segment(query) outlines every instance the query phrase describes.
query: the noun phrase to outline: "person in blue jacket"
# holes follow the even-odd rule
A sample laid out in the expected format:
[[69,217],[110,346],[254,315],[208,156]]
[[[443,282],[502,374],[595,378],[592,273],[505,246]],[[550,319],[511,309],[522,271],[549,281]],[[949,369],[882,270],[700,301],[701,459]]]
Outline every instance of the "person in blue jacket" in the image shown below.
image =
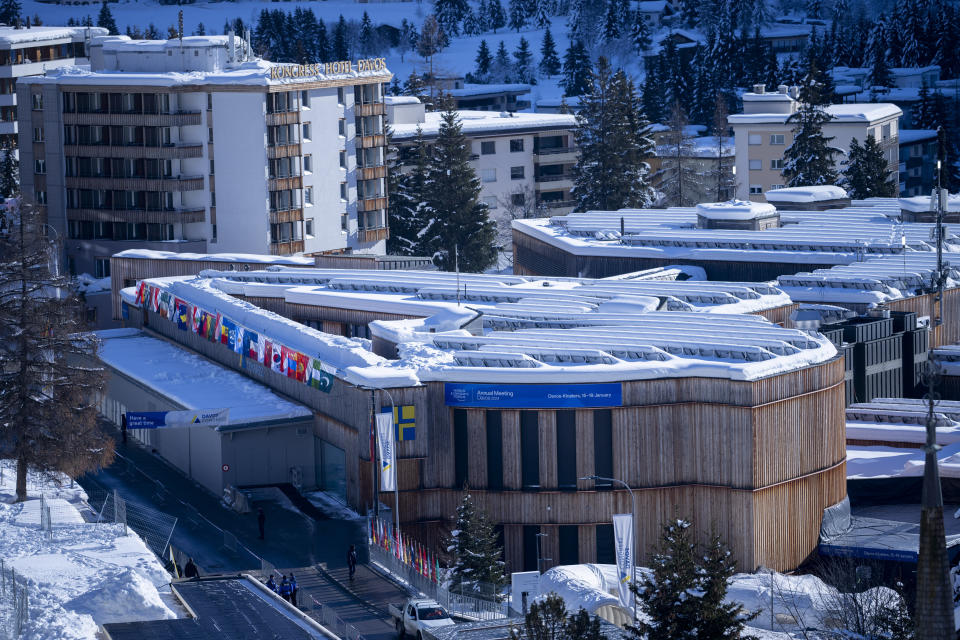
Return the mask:
[[283,575],[282,580],[280,584],[280,588],[279,593],[282,598],[289,601],[292,592],[291,585],[286,575]]
[[271,574],[265,586],[269,588],[272,592],[278,593],[278,587],[275,581],[272,574]]
[[289,577],[291,592],[289,600],[292,605],[297,606],[297,600],[298,584],[295,577],[292,572]]

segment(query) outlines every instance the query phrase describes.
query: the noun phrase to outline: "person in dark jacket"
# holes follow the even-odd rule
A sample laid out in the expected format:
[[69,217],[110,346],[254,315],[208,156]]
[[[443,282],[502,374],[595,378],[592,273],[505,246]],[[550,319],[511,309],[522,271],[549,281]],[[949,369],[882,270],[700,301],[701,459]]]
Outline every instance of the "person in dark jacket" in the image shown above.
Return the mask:
[[279,589],[274,579],[272,573],[266,582],[265,586],[275,593],[279,593]]
[[291,592],[289,600],[294,606],[298,606],[297,604],[297,600],[298,584],[295,577],[292,572],[289,577]]
[[283,575],[282,580],[279,587],[280,591],[280,596],[285,600],[289,601],[292,592],[290,583],[286,575]]
[[262,508],[258,508],[258,513],[257,518],[259,530],[259,539],[264,541],[265,537],[265,521],[266,519],[265,514]]
[[184,567],[183,574],[184,578],[192,578],[199,577],[199,571],[192,558],[189,558],[188,561]]
[[358,559],[357,553],[355,545],[351,545],[347,553],[347,561],[349,572],[349,577],[352,579],[354,576]]

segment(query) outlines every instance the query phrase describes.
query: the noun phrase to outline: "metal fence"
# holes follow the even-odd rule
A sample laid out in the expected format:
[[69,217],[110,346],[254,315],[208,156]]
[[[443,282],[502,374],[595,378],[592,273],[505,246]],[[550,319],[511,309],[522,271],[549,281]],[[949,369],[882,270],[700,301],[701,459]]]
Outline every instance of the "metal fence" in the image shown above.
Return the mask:
[[392,576],[407,585],[414,591],[434,599],[452,614],[473,619],[484,620],[507,618],[506,604],[495,599],[484,598],[477,594],[453,592],[421,574],[410,565],[403,562],[392,553],[375,544],[368,544],[370,561],[380,566]]
[[0,639],[11,640],[21,637],[29,617],[28,605],[29,601],[29,591],[27,582],[18,576],[13,568],[8,566],[0,558]]
[[[177,518],[147,506],[127,501],[115,491],[104,496],[101,506],[97,511],[97,522],[114,522],[128,527],[140,536],[151,550],[156,554],[158,558],[164,559],[167,547],[177,522]],[[90,500],[91,506],[97,507],[91,496]]]
[[357,630],[355,626],[344,621],[336,612],[332,607],[325,605],[311,595],[309,597],[312,603],[312,617],[317,620],[332,633],[343,640],[366,640],[364,636]]

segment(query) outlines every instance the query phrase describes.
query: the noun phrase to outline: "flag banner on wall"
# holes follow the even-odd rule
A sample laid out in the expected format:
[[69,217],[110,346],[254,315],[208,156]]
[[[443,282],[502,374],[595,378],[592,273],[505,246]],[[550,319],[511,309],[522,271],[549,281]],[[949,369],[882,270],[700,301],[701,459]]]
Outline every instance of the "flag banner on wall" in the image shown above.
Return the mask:
[[191,326],[190,313],[187,301],[176,298],[174,303],[175,309],[175,319],[178,329],[186,331]]
[[159,312],[159,303],[160,291],[157,287],[152,287],[150,295],[150,305],[153,312]]
[[219,409],[183,411],[149,412],[126,412],[128,429],[146,429],[169,428],[199,426],[223,426],[229,422],[229,408]]
[[164,291],[160,294],[159,303],[159,308],[158,310],[162,318],[169,318],[169,304],[171,297],[169,293]]
[[192,310],[191,321],[191,328],[194,333],[201,333],[201,327],[202,311],[198,306],[194,306]]
[[632,610],[633,604],[633,594],[630,589],[634,574],[634,560],[633,555],[634,543],[633,516],[629,514],[614,514],[613,519],[613,524],[615,540],[615,547],[618,581],[618,588],[620,603],[624,609]]
[[212,314],[205,311],[201,311],[201,322],[200,335],[208,340],[212,340],[213,338],[216,322],[216,317]]
[[407,441],[416,439],[416,430],[415,409],[415,405],[403,405],[392,408],[392,417],[395,428],[395,436],[397,441]]
[[377,437],[380,462],[380,491],[396,491],[396,466],[393,422],[389,413],[381,413],[376,416]]
[[138,285],[135,301],[137,305],[142,305],[146,299],[146,285],[145,281],[140,281]]
[[218,334],[217,341],[232,348],[231,335],[235,340],[237,326],[233,321],[222,315],[220,323],[220,331]]
[[281,345],[266,341],[264,355],[264,364],[279,373],[285,373],[285,363],[282,354],[282,349]]
[[327,393],[330,393],[334,380],[334,376],[325,370],[320,360],[315,359],[311,359],[309,367],[309,379],[308,384],[313,387]]
[[257,360],[259,363],[263,358],[263,343],[261,337],[255,332],[246,329],[244,336],[245,348],[247,357]]
[[309,358],[305,355],[287,347],[283,346],[281,352],[287,376],[295,379],[301,382],[307,382],[307,369]]

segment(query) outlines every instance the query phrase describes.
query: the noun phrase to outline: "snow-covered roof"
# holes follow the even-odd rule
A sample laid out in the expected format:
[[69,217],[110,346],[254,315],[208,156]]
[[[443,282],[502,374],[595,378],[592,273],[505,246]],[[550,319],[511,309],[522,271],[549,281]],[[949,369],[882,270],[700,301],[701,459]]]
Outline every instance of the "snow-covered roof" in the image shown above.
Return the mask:
[[241,262],[271,264],[281,264],[303,266],[313,266],[314,259],[301,256],[282,256],[262,254],[227,253],[200,254],[194,253],[182,253],[143,249],[130,249],[115,253],[113,257],[133,259],[201,261],[228,262]]
[[788,187],[769,191],[764,194],[768,202],[803,203],[811,203],[842,199],[847,199],[849,196],[843,188],[832,185],[820,185],[818,186],[810,186]]
[[[187,302],[231,318],[236,323],[304,354],[315,355],[349,382],[374,387],[408,386],[431,380],[462,382],[616,382],[621,380],[697,376],[750,380],[829,360],[837,351],[827,339],[775,325],[761,316],[746,314],[789,304],[788,298],[768,283],[644,280],[660,273],[641,274],[629,279],[542,278],[461,274],[458,282],[454,273],[393,271],[388,274],[357,270],[274,268],[268,271],[203,271],[199,276],[150,280],[150,284],[162,287]],[[366,311],[408,317],[370,323],[371,334],[398,346],[399,358],[392,361],[369,352],[362,341],[324,334],[235,298],[281,298],[292,304]]]
[[181,39],[175,38],[160,40],[133,39],[127,36],[110,36],[98,38],[94,41],[94,45],[101,46],[106,51],[115,53],[126,52],[163,52],[169,49],[178,49],[182,46],[189,48],[216,47],[227,47],[229,42],[229,35],[205,35],[203,36],[185,36]]
[[415,96],[384,96],[384,103],[388,105],[415,104],[420,104],[420,100]]
[[1,26],[0,31],[0,45],[14,45],[64,39],[83,40],[88,32],[93,37],[106,35],[108,30],[101,27],[67,27],[45,26],[34,26],[30,28],[17,28],[10,26]]
[[[920,196],[904,197],[899,199],[900,209],[916,213],[934,211],[936,210],[936,204],[929,195],[925,196],[921,195]],[[946,208],[946,212],[956,212],[960,211],[960,194],[951,194],[947,197]]]
[[696,209],[697,215],[713,220],[740,221],[752,220],[772,216],[777,214],[776,208],[770,204],[757,202],[733,200],[726,202],[697,204]]
[[312,415],[311,410],[280,397],[262,385],[243,375],[225,368],[170,342],[149,336],[135,329],[118,329],[96,332],[102,343],[99,357],[109,367],[143,384],[188,409],[230,409],[229,425],[241,425],[269,421],[307,418]]
[[456,89],[451,89],[446,92],[455,97],[474,97],[492,94],[511,93],[521,94],[527,93],[532,89],[531,85],[518,83],[492,84],[477,84],[465,83],[462,88]]
[[[865,122],[870,123],[889,118],[896,118],[902,115],[901,109],[893,103],[858,103],[849,104],[838,104],[825,106],[825,111],[831,117],[831,121],[839,123],[854,122]],[[786,123],[791,114],[784,113],[741,113],[729,115],[728,120],[731,124],[776,123]],[[783,100],[783,95],[771,93],[772,96],[779,96],[778,100]]]
[[937,132],[935,130],[923,129],[905,129],[901,128],[898,132],[898,143],[902,146],[916,143],[921,141],[936,140],[937,136]]
[[[925,443],[928,412],[927,402],[922,399],[892,398],[878,398],[869,402],[852,404],[846,408],[846,431],[848,440],[887,442],[892,444],[913,445],[919,448]],[[937,401],[934,417],[936,425],[937,443],[941,446],[960,443],[960,402],[952,401]]]
[[[576,127],[576,117],[571,114],[533,113],[512,113],[504,115],[498,112],[461,110],[457,112],[461,122],[463,132],[468,135],[496,134],[524,131],[571,129]],[[394,141],[416,138],[418,126],[422,131],[423,136],[427,138],[438,136],[442,114],[438,112],[426,112],[424,123],[402,124],[392,125]]]

